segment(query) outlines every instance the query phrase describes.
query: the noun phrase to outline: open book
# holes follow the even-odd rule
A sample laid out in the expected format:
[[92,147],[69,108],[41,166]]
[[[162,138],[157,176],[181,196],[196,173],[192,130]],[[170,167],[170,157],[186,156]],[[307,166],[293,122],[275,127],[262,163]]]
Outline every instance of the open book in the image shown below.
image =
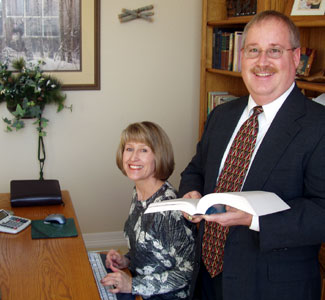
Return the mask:
[[[239,209],[253,215],[260,216],[286,210],[290,208],[285,202],[274,193],[261,191],[246,191],[242,192],[210,193],[199,199],[189,199],[183,198],[168,200],[150,204],[144,213],[151,213],[174,210],[178,210],[183,211],[191,215],[200,214],[205,214],[210,207],[216,207],[226,205]],[[207,214],[221,212],[215,210]]]

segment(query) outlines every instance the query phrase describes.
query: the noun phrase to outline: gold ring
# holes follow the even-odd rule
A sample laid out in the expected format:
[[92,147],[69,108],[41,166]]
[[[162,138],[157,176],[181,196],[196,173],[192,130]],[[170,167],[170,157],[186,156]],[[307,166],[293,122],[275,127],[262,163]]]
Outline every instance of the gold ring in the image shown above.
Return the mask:
[[188,220],[192,221],[193,219],[194,218],[190,215],[188,215]]

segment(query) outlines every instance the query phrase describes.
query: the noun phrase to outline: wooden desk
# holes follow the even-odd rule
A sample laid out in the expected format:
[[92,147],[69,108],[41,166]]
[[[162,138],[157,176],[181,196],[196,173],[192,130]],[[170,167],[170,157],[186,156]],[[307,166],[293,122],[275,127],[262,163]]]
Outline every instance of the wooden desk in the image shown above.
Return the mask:
[[68,191],[63,191],[62,194],[65,205],[27,207],[15,208],[11,208],[9,198],[9,194],[0,194],[0,208],[13,210],[16,215],[28,218],[33,220],[38,219],[44,219],[48,214],[55,213],[62,213],[68,218],[74,218],[78,232],[78,237],[68,238],[43,239],[31,240],[31,226],[16,235],[12,234],[0,233],[0,289],[3,300],[16,300],[20,299],[29,300],[66,300],[70,299],[81,300],[99,300],[100,298],[94,277],[88,259],[87,253],[81,233],[80,229]]

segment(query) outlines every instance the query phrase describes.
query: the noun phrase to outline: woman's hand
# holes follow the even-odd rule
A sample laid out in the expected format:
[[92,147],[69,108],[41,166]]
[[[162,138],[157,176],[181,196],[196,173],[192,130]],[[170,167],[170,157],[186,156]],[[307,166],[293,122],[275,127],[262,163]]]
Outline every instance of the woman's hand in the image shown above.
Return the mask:
[[132,277],[125,272],[118,269],[113,266],[110,267],[113,272],[114,273],[109,273],[101,280],[101,284],[105,286],[110,286],[110,292],[115,293],[113,294],[120,293],[131,293],[132,291]]
[[124,256],[117,251],[113,249],[111,249],[107,254],[105,264],[107,268],[111,268],[112,270],[112,266],[119,269],[127,268],[129,265],[129,259]]

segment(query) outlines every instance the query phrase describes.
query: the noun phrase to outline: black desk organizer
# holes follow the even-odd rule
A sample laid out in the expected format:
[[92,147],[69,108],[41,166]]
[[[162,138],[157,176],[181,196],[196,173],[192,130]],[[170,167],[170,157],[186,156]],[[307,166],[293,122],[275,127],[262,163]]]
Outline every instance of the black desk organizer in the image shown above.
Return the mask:
[[58,180],[12,180],[10,183],[10,199],[12,207],[32,206],[47,205],[54,205],[63,204],[61,192],[60,185]]

